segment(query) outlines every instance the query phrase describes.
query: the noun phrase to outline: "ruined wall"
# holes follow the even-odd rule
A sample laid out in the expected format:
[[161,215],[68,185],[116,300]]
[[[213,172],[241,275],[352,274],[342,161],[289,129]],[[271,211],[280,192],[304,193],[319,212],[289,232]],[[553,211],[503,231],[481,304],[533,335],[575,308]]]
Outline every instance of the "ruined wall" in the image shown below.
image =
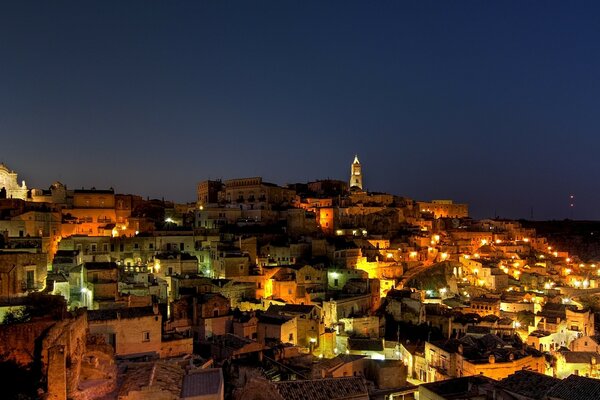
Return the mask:
[[36,354],[36,342],[43,334],[47,330],[57,322],[46,318],[45,320],[40,320],[0,326],[0,361],[10,360],[14,361],[20,365],[26,366],[34,361]]
[[42,342],[41,358],[42,360],[42,374],[48,376],[48,387],[50,388],[52,384],[50,380],[55,374],[54,368],[60,368],[60,363],[50,363],[50,354],[49,349],[59,346],[63,346],[67,371],[66,374],[67,392],[70,393],[76,390],[79,381],[81,370],[81,364],[86,348],[88,325],[86,312],[80,312],[72,318],[66,319],[58,322],[49,329]]
[[66,350],[65,346],[57,345],[58,346],[53,346],[48,349],[48,363],[50,367],[48,369],[48,390],[46,400],[66,400],[67,396],[67,373],[66,356],[65,352]]

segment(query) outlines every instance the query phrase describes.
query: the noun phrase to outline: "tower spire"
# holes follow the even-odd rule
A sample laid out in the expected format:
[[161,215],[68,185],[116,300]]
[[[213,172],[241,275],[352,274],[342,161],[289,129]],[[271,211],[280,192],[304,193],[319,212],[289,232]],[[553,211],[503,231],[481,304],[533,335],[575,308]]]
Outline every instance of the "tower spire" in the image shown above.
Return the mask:
[[349,182],[349,188],[356,187],[361,190],[362,190],[363,186],[362,181],[362,173],[361,169],[362,169],[361,165],[358,159],[358,155],[356,153],[355,156],[353,163],[351,165],[351,174]]

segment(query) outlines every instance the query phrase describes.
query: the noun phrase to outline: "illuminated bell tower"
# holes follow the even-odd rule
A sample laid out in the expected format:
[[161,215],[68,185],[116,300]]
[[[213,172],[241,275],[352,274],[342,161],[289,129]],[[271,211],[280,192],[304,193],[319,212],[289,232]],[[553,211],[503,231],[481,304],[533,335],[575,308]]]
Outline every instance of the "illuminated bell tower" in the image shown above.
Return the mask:
[[351,166],[351,174],[350,178],[349,185],[350,188],[355,187],[357,187],[362,190],[363,187],[362,182],[362,178],[361,165],[358,159],[358,157],[356,154],[354,160]]

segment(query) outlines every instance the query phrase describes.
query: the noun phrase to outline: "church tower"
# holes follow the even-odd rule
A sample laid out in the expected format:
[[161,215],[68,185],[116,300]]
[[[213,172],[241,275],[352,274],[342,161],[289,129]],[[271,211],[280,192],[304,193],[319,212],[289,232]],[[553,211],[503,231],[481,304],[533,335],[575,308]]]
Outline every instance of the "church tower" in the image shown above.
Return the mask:
[[349,184],[349,188],[356,187],[362,190],[363,186],[362,182],[362,178],[361,165],[358,159],[359,158],[356,154],[354,160],[351,166],[351,174]]

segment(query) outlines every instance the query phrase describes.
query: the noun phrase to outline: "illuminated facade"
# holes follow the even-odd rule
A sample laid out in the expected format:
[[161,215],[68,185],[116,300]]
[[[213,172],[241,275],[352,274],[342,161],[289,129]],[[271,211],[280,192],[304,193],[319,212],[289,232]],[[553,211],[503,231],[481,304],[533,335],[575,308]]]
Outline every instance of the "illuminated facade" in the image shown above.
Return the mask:
[[468,204],[459,204],[455,203],[451,200],[434,200],[430,202],[417,202],[417,205],[422,213],[429,213],[433,214],[434,218],[468,218]]
[[7,167],[4,164],[0,163],[0,190],[4,189],[6,198],[10,198],[26,200],[27,196],[27,192],[28,190],[24,180],[20,187],[17,180],[17,173],[11,170]]
[[295,199],[296,191],[282,187],[271,183],[263,182],[261,177],[250,178],[232,179],[225,181],[225,201],[228,203],[247,203],[250,209],[253,205],[260,209],[260,204],[274,204],[291,203]]
[[362,190],[363,188],[362,176],[361,165],[358,159],[358,156],[356,155],[352,164],[351,165],[351,174],[350,178],[349,183],[350,188],[355,187]]
[[69,209],[63,209],[62,211],[68,222],[63,224],[63,237],[68,235],[77,234],[81,234],[99,236],[111,236],[116,221],[115,200],[114,189],[102,190],[92,189],[88,190],[82,189],[73,191],[73,207]]

